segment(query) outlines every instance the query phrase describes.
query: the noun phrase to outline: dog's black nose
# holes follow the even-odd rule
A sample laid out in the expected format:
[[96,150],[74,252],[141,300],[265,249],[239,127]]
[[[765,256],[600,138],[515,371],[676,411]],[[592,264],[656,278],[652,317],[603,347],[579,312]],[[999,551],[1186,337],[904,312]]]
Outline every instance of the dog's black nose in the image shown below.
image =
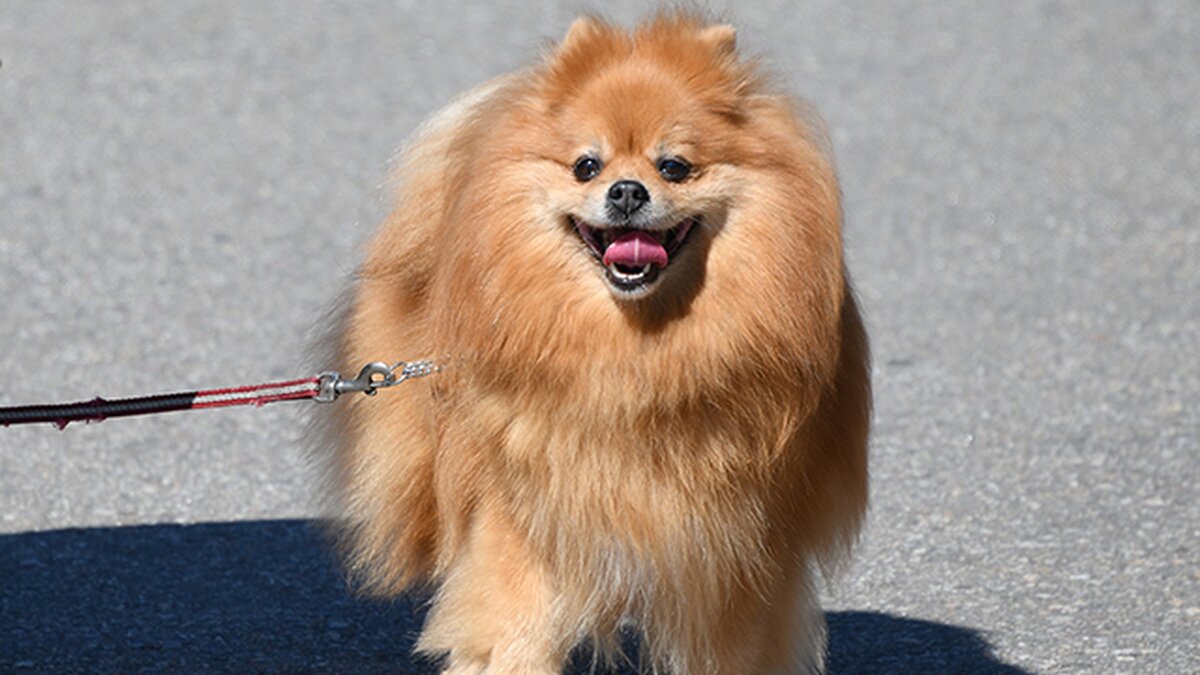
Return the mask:
[[638,181],[628,180],[623,180],[615,183],[608,189],[607,200],[608,207],[623,216],[628,217],[650,201],[650,194],[644,185]]

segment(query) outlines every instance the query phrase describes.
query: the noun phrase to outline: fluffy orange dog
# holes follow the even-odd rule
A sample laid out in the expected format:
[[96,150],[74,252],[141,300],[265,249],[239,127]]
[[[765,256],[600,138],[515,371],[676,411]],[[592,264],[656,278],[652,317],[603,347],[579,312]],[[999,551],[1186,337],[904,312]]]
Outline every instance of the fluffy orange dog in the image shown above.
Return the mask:
[[620,627],[636,625],[643,635],[644,657],[660,673],[725,675],[804,672],[821,669],[825,629],[814,584],[854,541],[866,503],[870,395],[866,339],[843,268],[838,185],[822,136],[792,99],[771,90],[752,64],[738,57],[733,28],[671,12],[628,32],[593,18],[578,19],[561,44],[530,69],[490,82],[460,98],[422,127],[400,159],[397,205],[372,243],[336,342],[338,365],[350,370],[369,360],[446,354],[450,368],[377,397],[340,402],[331,422],[335,481],[346,512],[344,538],[354,568],[373,590],[393,595],[415,586],[436,591],[418,648],[447,656],[446,674],[559,674],[574,646],[591,641],[602,655],[613,655]]

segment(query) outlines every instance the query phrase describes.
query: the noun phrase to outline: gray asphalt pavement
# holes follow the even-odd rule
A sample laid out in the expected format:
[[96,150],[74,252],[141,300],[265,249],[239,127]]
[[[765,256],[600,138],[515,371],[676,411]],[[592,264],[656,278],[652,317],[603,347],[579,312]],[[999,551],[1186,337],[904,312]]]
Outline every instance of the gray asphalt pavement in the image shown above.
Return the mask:
[[[783,81],[815,103],[829,121],[846,197],[848,254],[873,338],[877,392],[870,519],[855,561],[828,593],[832,673],[907,672],[1200,673],[1200,159],[1200,6],[1191,0],[995,3],[730,2],[742,46],[769,57]],[[0,405],[116,396],[247,383],[300,375],[305,336],[358,262],[358,247],[386,209],[382,185],[390,155],[420,120],[462,90],[535,57],[546,40],[559,37],[581,5],[547,1],[516,7],[464,2],[9,2],[0,3]],[[68,427],[0,428],[0,672],[250,671],[429,672],[432,666],[405,657],[421,613],[409,604],[369,603],[348,594],[319,536],[306,523],[320,511],[302,445],[303,403],[175,415]],[[611,17],[629,23],[642,3],[602,3]]]

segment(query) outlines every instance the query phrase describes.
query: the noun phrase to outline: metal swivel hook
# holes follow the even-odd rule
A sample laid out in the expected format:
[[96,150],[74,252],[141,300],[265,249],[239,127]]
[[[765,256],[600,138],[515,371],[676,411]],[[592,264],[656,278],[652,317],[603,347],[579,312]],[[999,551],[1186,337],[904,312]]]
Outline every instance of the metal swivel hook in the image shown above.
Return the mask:
[[343,393],[352,392],[361,392],[370,396],[375,395],[379,389],[393,386],[408,379],[427,375],[441,369],[430,361],[402,362],[391,365],[379,361],[366,364],[355,378],[351,379],[342,378],[339,373],[333,371],[321,373],[319,377],[319,391],[314,400],[321,402],[331,402]]

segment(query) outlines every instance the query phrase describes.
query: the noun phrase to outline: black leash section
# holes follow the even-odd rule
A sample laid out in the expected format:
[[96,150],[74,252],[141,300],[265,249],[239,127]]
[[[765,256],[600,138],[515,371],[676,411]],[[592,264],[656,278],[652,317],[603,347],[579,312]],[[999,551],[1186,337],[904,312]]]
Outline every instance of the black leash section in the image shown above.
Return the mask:
[[244,405],[262,406],[277,401],[311,399],[320,402],[331,402],[343,393],[358,392],[373,396],[380,388],[393,386],[408,379],[424,376],[439,371],[441,367],[428,360],[390,364],[382,362],[368,363],[354,379],[344,379],[336,372],[326,372],[312,378],[221,389],[194,391],[110,400],[99,398],[73,403],[0,407],[0,426],[45,423],[52,424],[61,430],[74,422],[98,422],[109,418]]

